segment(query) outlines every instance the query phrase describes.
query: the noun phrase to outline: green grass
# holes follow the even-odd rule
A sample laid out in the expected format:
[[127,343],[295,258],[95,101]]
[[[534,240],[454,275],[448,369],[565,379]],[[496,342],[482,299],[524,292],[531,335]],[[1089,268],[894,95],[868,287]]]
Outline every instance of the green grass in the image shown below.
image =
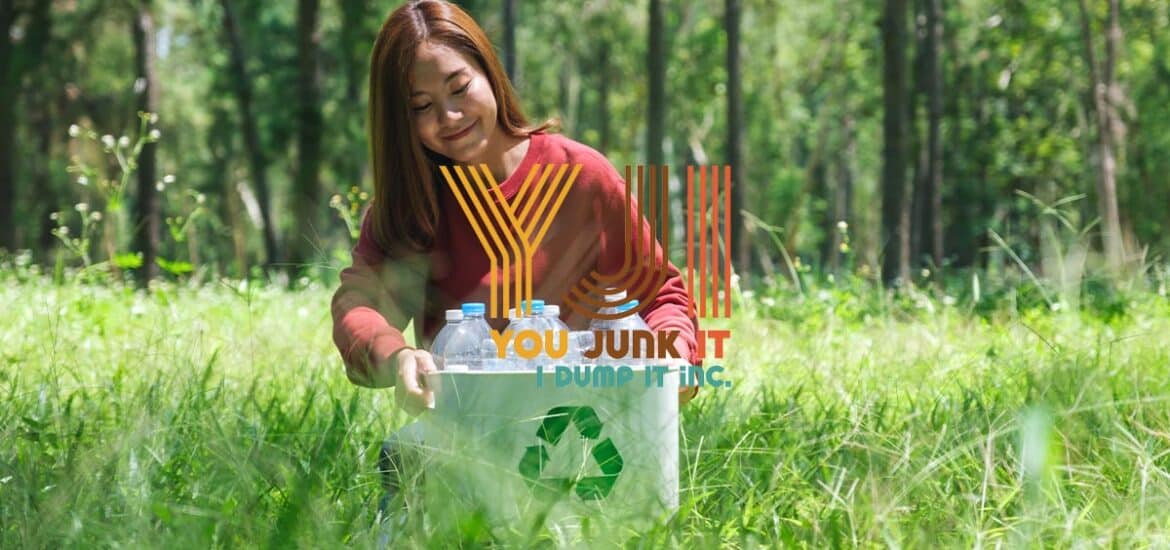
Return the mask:
[[[1170,303],[1156,292],[1114,297],[1107,308],[1052,312],[1050,307],[1023,307],[1019,297],[945,300],[933,293],[904,293],[899,299],[855,285],[808,290],[805,298],[777,289],[739,304],[736,318],[718,324],[734,331],[725,363],[732,390],[707,390],[684,411],[680,511],[671,522],[633,542],[649,547],[858,546],[875,547],[1166,546],[1170,537]],[[407,419],[395,409],[391,392],[353,388],[345,378],[330,339],[329,288],[312,287],[296,292],[224,284],[197,289],[166,286],[149,295],[113,286],[56,285],[0,273],[0,547],[133,547],[374,546],[373,512],[380,493],[374,462],[380,440]],[[487,540],[482,526],[469,516],[464,533],[445,533],[416,521],[392,547],[431,546],[436,536],[474,543]]]

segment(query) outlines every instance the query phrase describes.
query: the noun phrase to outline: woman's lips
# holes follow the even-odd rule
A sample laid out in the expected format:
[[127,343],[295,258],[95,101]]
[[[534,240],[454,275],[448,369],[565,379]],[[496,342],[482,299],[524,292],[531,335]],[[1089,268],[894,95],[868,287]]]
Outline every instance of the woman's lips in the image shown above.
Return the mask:
[[459,139],[468,135],[478,121],[476,121],[463,130],[455,134],[448,136],[442,137],[442,139],[447,141],[451,141]]

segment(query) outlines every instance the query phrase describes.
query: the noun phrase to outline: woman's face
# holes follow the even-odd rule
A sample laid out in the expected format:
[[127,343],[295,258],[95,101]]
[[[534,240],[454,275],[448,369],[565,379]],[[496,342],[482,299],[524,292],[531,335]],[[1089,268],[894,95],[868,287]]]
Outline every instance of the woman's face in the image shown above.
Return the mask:
[[419,47],[411,72],[411,96],[409,102],[418,137],[426,148],[459,162],[468,164],[482,162],[496,129],[497,104],[488,79],[473,60],[446,46],[425,42]]

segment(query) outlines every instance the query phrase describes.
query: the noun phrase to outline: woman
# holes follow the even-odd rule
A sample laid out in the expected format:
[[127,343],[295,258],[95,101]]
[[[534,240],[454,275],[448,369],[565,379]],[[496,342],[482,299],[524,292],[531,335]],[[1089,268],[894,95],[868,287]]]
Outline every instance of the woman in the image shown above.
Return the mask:
[[[610,163],[594,149],[547,131],[551,124],[529,125],[494,50],[480,27],[460,8],[441,0],[424,0],[407,3],[391,13],[380,31],[372,51],[369,90],[369,131],[375,193],[353,252],[353,264],[341,273],[341,286],[333,298],[334,338],[353,383],[370,387],[394,386],[398,404],[413,415],[433,404],[433,397],[425,386],[425,375],[437,369],[429,352],[407,346],[401,332],[412,319],[420,341],[428,342],[442,326],[444,310],[468,301],[487,301],[492,277],[490,259],[440,172],[439,166],[486,165],[507,201],[515,200],[526,176],[533,165],[582,165],[581,171],[533,256],[533,297],[561,298],[592,270],[608,275],[620,271],[629,242],[623,228],[628,221],[646,249],[654,250],[661,265],[662,251],[647,223],[625,200],[625,184]],[[684,363],[696,364],[695,338],[697,327],[679,271],[668,263],[666,282],[652,292],[642,315],[653,330],[678,330],[676,345]],[[588,320],[563,308],[562,318],[573,329],[586,329]],[[697,388],[680,389],[680,403],[690,400]],[[491,320],[495,328],[502,328],[506,320]]]

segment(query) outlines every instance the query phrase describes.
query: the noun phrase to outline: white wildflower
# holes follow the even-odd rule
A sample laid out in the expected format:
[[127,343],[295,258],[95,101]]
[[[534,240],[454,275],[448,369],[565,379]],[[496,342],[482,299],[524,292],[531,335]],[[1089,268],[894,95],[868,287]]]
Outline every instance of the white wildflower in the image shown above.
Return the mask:
[[87,212],[89,208],[88,204],[84,202],[80,202],[82,203],[77,203],[74,207],[76,211],[83,214]]
[[175,176],[170,174],[168,174],[164,176],[162,180],[164,184],[173,184],[175,181]]
[[95,211],[90,214],[90,220],[94,222],[98,222],[102,220],[102,213],[99,211]]
[[126,148],[130,146],[130,141],[129,137],[125,136],[121,136],[118,141],[118,145],[123,148]]
[[341,205],[342,199],[340,195],[335,194],[331,197],[329,205],[335,207]]
[[87,186],[89,182],[88,177],[84,175],[77,177],[77,184],[84,186]]
[[923,278],[929,278],[931,274],[930,270],[926,268],[923,268],[920,273]]
[[58,227],[58,233],[62,236],[68,236],[69,234],[69,227],[67,226],[62,226]]
[[77,124],[73,124],[69,126],[68,132],[71,137],[78,137],[81,133],[81,129]]
[[59,219],[61,215],[57,212],[52,212],[49,217],[51,221],[55,221]]
[[116,143],[115,138],[111,135],[107,134],[102,136],[101,140],[103,144],[107,148],[113,148]]
[[837,222],[837,226],[838,230],[843,232],[847,230],[848,229],[848,225],[846,221],[842,220]]
[[154,140],[158,140],[161,136],[161,132],[157,129],[152,129],[149,133],[149,135],[150,139]]
[[165,186],[164,182],[161,181],[157,182],[155,187],[157,191],[162,192],[165,190]]
[[156,124],[158,121],[158,117],[157,113],[150,113],[149,118],[150,125],[151,124]]
[[204,204],[206,199],[204,194],[200,193],[195,196],[196,203],[201,205]]

